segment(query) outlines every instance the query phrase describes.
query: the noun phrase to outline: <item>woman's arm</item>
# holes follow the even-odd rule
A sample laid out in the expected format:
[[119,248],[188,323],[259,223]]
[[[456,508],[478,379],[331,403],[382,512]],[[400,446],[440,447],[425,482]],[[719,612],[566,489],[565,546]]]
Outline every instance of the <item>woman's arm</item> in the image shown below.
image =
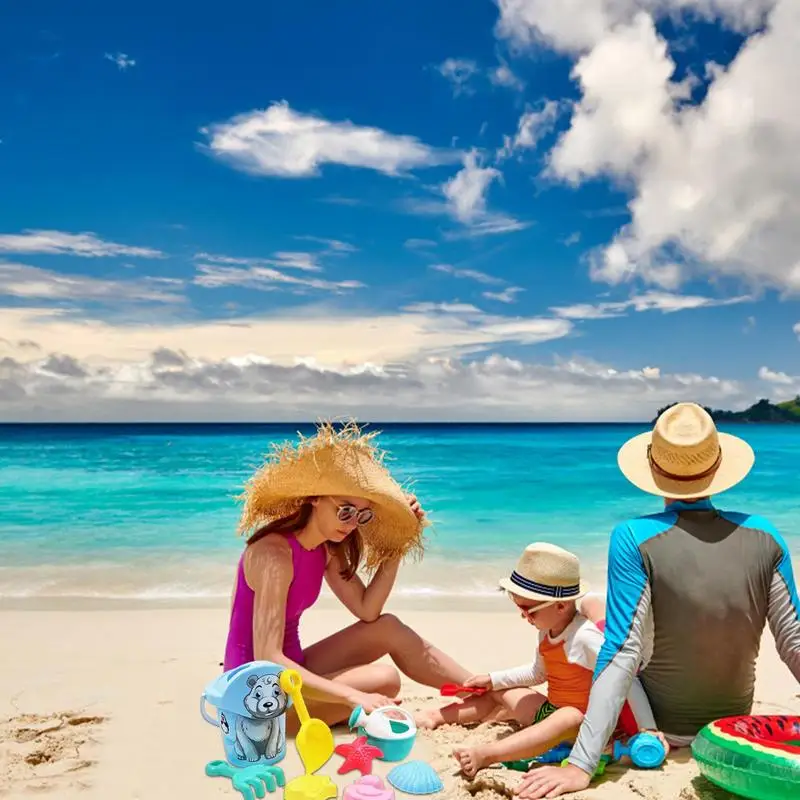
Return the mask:
[[335,553],[329,560],[325,575],[326,580],[333,593],[352,614],[364,622],[373,622],[379,618],[394,585],[400,564],[400,558],[385,563],[377,570],[367,587],[356,574],[348,581],[341,576],[340,571],[344,566]]
[[251,546],[245,556],[245,578],[255,594],[253,616],[254,659],[267,660],[298,671],[302,678],[304,697],[326,702],[343,702],[354,706],[359,704],[360,693],[345,684],[332,681],[311,672],[285,656],[283,652],[286,601],[293,574],[293,565],[290,547],[283,537],[270,534]]
[[[367,587],[356,574],[349,582],[339,574],[345,565],[340,561],[338,556],[334,554],[329,561],[326,570],[326,581],[334,594],[359,620],[366,622],[373,622],[379,618],[395,582],[401,559],[397,558],[384,563],[376,572]],[[415,495],[407,493],[405,496],[413,513],[423,523],[426,515]]]

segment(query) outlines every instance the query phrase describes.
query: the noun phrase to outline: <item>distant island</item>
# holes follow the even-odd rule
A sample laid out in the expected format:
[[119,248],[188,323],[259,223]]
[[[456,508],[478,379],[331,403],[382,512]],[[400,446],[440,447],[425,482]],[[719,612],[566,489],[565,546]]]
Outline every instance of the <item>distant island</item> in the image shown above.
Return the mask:
[[[708,408],[704,406],[705,410],[709,413],[716,422],[763,423],[800,423],[800,395],[791,400],[775,404],[766,399],[762,399],[743,411],[734,411]],[[672,403],[658,410],[652,424],[662,412],[678,403]]]

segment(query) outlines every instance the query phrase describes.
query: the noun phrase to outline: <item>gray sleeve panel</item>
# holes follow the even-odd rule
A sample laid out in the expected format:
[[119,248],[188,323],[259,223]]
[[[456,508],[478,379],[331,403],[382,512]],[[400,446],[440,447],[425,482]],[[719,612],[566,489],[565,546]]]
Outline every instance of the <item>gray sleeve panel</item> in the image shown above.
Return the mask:
[[788,667],[796,679],[800,683],[800,619],[799,612],[793,597],[793,586],[788,585],[786,577],[787,571],[776,570],[770,586],[768,609],[768,622],[776,643],[777,650],[781,659]]
[[591,691],[589,703],[578,737],[569,757],[569,763],[592,775],[597,767],[603,752],[615,729],[623,706],[630,692],[632,683],[641,663],[643,653],[648,649],[648,633],[652,630],[650,585],[645,581],[626,635],[610,659],[596,675]]

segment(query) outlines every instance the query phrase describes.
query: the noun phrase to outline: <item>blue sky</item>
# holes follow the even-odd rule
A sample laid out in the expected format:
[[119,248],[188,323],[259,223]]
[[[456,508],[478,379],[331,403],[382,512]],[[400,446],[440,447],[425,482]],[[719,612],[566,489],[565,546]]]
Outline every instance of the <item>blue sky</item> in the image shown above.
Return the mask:
[[389,418],[539,419],[648,418],[661,403],[683,398],[738,408],[760,396],[782,398],[800,391],[800,235],[793,231],[800,200],[800,164],[796,150],[799,110],[790,76],[799,59],[788,36],[797,15],[788,2],[569,1],[554,7],[538,0],[450,3],[309,2],[290,7],[142,2],[119,10],[91,0],[77,8],[34,0],[6,11],[0,38],[0,177],[0,359],[0,417],[10,419],[302,418],[344,413]]

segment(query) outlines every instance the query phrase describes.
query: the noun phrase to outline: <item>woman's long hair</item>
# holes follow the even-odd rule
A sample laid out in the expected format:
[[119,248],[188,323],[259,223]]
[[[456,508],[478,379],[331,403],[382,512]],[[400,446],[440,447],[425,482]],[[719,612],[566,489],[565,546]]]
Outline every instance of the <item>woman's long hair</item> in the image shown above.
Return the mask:
[[[363,545],[360,531],[357,527],[344,541],[337,543],[325,542],[330,553],[338,558],[344,565],[339,574],[346,580],[351,580],[355,575],[361,563],[363,552]],[[309,499],[303,503],[294,514],[274,520],[258,530],[246,541],[248,547],[268,535],[275,533],[296,533],[303,530],[307,526],[313,511],[313,506]]]

